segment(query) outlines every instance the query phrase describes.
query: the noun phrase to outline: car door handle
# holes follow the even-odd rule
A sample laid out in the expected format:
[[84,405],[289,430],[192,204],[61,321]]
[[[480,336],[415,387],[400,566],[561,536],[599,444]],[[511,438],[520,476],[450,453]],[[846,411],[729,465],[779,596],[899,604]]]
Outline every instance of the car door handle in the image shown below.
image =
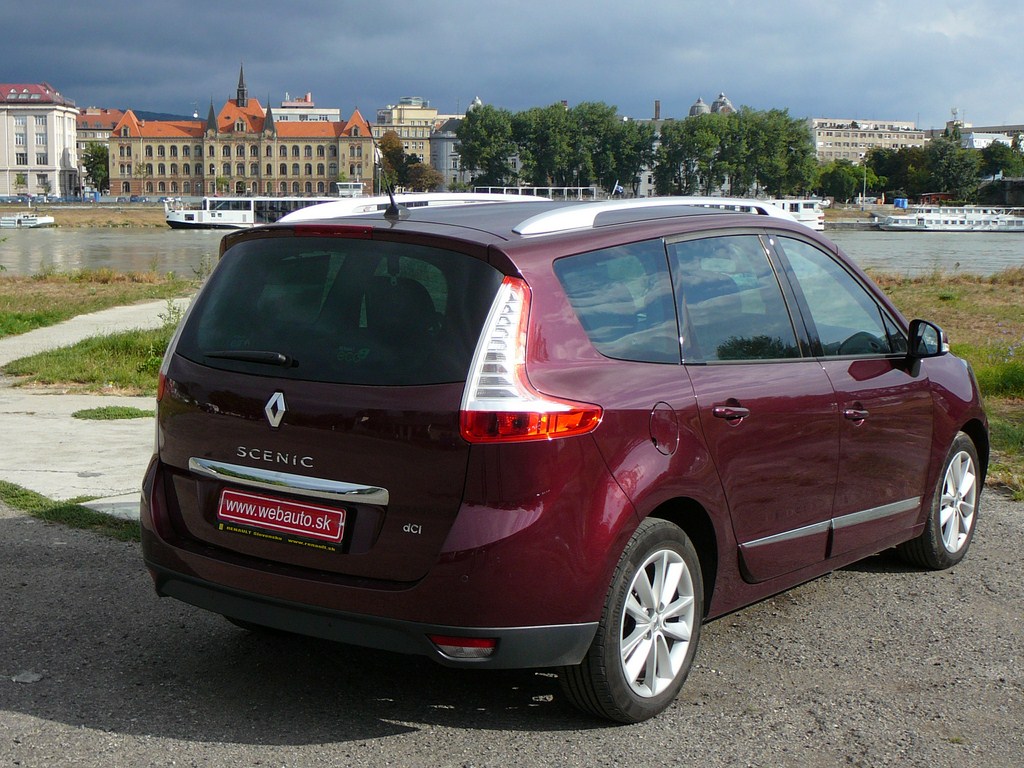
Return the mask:
[[749,409],[740,406],[726,405],[717,405],[712,408],[712,415],[717,418],[721,418],[733,423],[737,423],[750,415]]
[[864,421],[869,416],[869,412],[867,410],[854,408],[846,408],[843,413],[844,418],[852,421],[859,422]]

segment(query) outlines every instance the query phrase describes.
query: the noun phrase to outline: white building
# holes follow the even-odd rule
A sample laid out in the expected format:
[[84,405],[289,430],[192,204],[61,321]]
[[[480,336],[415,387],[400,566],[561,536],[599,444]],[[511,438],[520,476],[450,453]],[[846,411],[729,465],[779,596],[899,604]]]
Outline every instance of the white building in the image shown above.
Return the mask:
[[0,84],[0,195],[34,194],[73,195],[79,192],[79,178],[76,142],[77,136],[76,120],[79,112],[73,101],[67,99],[46,83],[32,84]]
[[274,110],[274,122],[342,122],[339,108],[316,108],[310,91],[303,96],[293,99],[287,91],[279,109]]
[[961,143],[964,149],[984,149],[995,143],[1001,143],[1009,147],[1012,146],[1013,140],[1009,135],[1001,133],[971,131],[961,134]]

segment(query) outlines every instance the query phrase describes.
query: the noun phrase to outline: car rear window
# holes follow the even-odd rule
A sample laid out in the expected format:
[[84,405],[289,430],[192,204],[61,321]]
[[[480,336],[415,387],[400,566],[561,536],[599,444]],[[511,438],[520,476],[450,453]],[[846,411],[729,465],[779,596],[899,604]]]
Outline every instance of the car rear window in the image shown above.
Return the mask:
[[195,362],[224,370],[320,382],[381,385],[424,385],[465,380],[483,322],[503,276],[490,265],[468,256],[436,248],[361,239],[275,237],[244,241],[227,250],[199,297],[179,340],[177,353]]

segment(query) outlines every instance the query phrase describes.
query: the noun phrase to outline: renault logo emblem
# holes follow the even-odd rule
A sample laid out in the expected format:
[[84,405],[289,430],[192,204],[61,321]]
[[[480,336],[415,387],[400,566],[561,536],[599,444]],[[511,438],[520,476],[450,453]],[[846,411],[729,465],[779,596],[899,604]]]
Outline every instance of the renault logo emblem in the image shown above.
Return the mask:
[[286,406],[283,392],[277,391],[270,397],[265,406],[264,411],[271,427],[276,429],[280,425],[286,410]]

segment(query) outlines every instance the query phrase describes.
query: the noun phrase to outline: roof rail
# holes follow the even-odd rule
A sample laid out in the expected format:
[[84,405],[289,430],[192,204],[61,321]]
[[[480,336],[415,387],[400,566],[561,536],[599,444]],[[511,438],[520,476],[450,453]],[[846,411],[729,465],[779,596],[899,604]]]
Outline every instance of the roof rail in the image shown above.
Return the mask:
[[[401,193],[395,195],[395,202],[401,208],[409,208],[514,202],[519,203],[552,202],[545,197],[507,194],[470,193]],[[306,207],[292,212],[281,218],[281,222],[293,222],[325,219],[382,212],[391,204],[391,200],[387,195],[377,196],[343,198]]]
[[526,236],[547,234],[595,227],[598,216],[606,212],[640,210],[685,206],[737,211],[796,221],[791,214],[765,201],[753,199],[717,197],[663,197],[588,203],[559,208],[541,213],[525,220],[512,229],[518,234]]

